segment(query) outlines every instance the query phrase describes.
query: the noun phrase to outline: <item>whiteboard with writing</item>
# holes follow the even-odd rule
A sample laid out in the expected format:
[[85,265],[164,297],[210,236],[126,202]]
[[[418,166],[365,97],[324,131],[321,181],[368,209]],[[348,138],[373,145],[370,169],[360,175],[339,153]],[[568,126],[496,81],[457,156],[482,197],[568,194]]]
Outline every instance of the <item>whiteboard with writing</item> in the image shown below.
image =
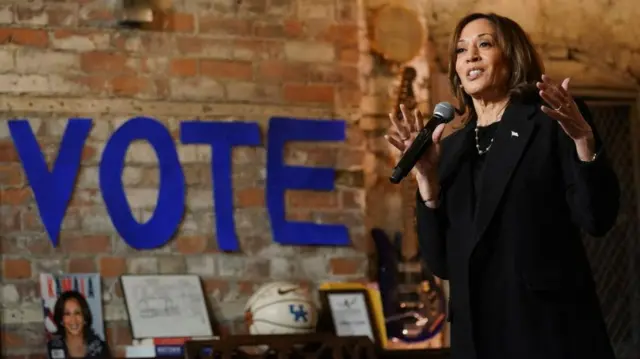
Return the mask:
[[200,279],[197,275],[124,275],[120,278],[127,308],[133,339],[179,337],[208,337],[213,336],[212,328]]

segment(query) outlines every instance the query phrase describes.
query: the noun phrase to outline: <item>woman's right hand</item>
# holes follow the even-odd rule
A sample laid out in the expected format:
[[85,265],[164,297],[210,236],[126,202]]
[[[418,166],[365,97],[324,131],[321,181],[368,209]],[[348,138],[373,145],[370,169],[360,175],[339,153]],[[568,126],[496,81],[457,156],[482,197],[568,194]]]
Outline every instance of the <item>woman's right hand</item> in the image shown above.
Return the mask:
[[[440,142],[444,128],[444,124],[440,124],[435,129],[432,136],[433,144],[429,146],[423,155],[416,164],[412,171],[415,175],[422,196],[425,201],[433,200],[437,195],[439,190],[437,173],[440,156]],[[417,108],[413,113],[409,113],[404,105],[400,105],[400,109],[402,114],[402,119],[398,119],[394,112],[389,114],[393,126],[385,137],[390,144],[391,144],[403,154],[411,145],[419,132],[424,126],[424,118]]]

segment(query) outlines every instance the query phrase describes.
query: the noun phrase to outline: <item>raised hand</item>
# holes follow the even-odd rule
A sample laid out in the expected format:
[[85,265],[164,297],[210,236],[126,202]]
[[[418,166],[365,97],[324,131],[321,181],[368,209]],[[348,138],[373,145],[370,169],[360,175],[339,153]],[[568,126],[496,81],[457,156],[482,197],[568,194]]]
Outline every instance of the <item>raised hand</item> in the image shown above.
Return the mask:
[[579,140],[593,135],[591,127],[582,115],[577,105],[568,91],[570,78],[565,78],[561,85],[556,83],[549,77],[543,74],[542,82],[538,82],[537,86],[540,90],[540,96],[552,107],[542,106],[542,111],[559,122],[566,134],[574,140]]
[[[437,172],[437,167],[440,156],[440,142],[444,128],[444,123],[437,126],[432,135],[433,145],[428,148],[412,170],[416,177],[422,198],[427,202],[434,201],[439,191],[439,186]],[[398,119],[394,113],[390,113],[389,116],[393,126],[385,137],[390,144],[391,144],[403,154],[410,147],[419,132],[424,126],[424,119],[422,114],[417,109],[413,113],[409,113],[404,105],[400,105],[400,109],[402,114],[402,119]],[[437,202],[428,205],[437,205]]]
[[569,94],[569,78],[564,79],[562,83],[558,84],[552,80],[548,75],[542,75],[542,82],[537,82],[537,86],[540,91],[540,95],[545,102],[552,107],[542,106],[541,109],[544,113],[557,120],[564,131],[575,142],[579,157],[583,160],[588,160],[593,157],[594,149],[594,137],[592,128],[584,118],[572,96]]

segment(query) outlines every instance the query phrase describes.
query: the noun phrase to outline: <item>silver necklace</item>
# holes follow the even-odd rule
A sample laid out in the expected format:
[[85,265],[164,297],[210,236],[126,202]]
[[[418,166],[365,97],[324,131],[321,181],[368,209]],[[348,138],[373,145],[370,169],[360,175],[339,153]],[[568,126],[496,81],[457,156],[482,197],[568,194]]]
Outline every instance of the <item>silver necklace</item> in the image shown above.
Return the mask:
[[[489,144],[485,149],[481,149],[480,147],[479,140],[479,128],[477,123],[476,121],[475,134],[475,138],[477,151],[479,155],[483,155],[489,151],[494,141],[494,137],[492,137]],[[488,127],[494,123],[498,122],[501,118],[501,115],[495,122],[491,123]]]

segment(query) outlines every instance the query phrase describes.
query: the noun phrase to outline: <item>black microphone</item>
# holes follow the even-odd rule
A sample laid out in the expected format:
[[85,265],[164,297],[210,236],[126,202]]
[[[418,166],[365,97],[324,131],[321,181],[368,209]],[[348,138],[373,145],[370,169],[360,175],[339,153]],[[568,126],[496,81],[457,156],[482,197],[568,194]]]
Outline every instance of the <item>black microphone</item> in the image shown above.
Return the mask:
[[408,174],[433,141],[432,137],[434,131],[439,124],[450,122],[454,117],[455,112],[453,106],[447,102],[441,102],[436,105],[432,116],[424,127],[419,133],[408,149],[402,156],[394,169],[390,179],[392,183],[397,184]]

